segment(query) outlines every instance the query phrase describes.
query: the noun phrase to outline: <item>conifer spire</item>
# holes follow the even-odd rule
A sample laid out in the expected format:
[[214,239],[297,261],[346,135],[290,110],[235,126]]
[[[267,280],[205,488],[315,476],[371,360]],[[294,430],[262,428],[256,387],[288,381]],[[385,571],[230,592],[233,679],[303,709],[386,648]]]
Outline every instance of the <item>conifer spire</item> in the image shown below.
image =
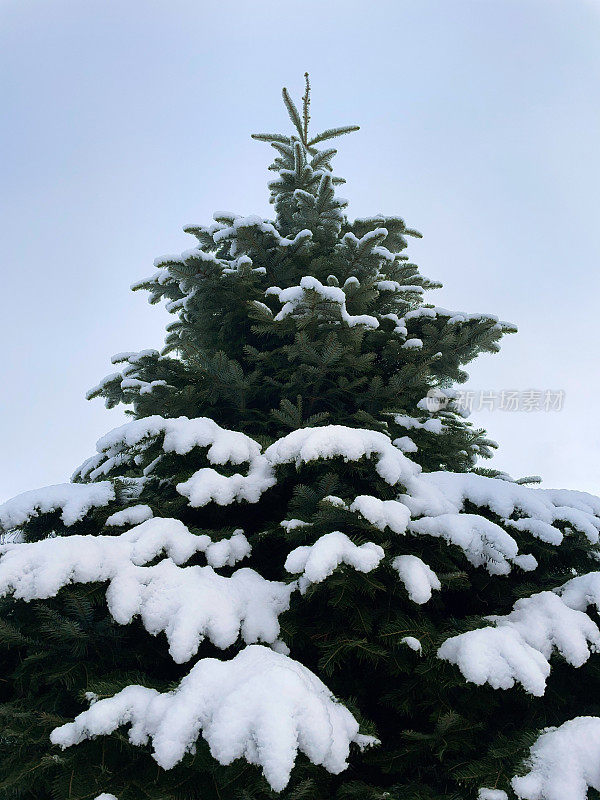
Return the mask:
[[304,75],[305,79],[305,93],[303,97],[303,141],[306,147],[308,140],[308,131],[310,119],[310,90],[309,73],[306,71]]
[[298,139],[295,135],[287,136],[283,134],[266,134],[260,133],[251,135],[255,140],[265,141],[274,145],[284,143],[289,144],[295,140],[300,142],[308,153],[313,156],[319,152],[314,146],[330,139],[339,137],[359,130],[361,126],[355,125],[340,126],[324,130],[311,139],[308,138],[308,134],[310,119],[310,97],[311,89],[309,77],[309,72],[304,72],[305,90],[302,100],[302,116],[300,113],[287,88],[282,89],[283,101],[293,126],[298,134]]

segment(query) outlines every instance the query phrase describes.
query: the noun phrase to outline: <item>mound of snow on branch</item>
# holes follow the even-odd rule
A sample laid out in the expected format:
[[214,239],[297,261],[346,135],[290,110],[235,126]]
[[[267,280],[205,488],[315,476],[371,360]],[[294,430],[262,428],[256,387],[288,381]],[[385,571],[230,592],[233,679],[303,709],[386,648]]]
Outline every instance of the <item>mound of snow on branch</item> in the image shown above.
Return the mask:
[[302,573],[299,579],[300,591],[305,592],[309,585],[321,582],[333,573],[336,568],[342,564],[346,564],[363,573],[369,572],[377,567],[384,556],[384,550],[378,545],[371,542],[367,542],[359,546],[353,543],[346,534],[335,531],[320,537],[313,545],[297,547],[289,553],[285,563],[285,570],[293,574]]
[[410,519],[410,511],[406,506],[395,500],[381,500],[373,496],[362,495],[356,497],[349,510],[358,513],[378,529],[382,531],[388,528],[393,532],[399,534],[404,534]]
[[435,516],[459,513],[467,501],[481,508],[487,508],[495,514],[506,519],[516,512],[522,517],[544,522],[545,526],[534,524],[529,527],[526,522],[509,523],[517,529],[527,530],[545,541],[560,543],[563,534],[558,528],[548,531],[554,522],[563,522],[583,533],[593,545],[599,541],[600,521],[600,499],[589,494],[572,490],[543,489],[527,487],[516,483],[469,473],[431,472],[420,476],[411,493],[400,498],[410,509],[413,516]]
[[266,449],[265,455],[271,465],[276,466],[281,464],[294,463],[298,466],[316,460],[340,457],[347,461],[357,461],[363,458],[376,458],[376,471],[388,484],[406,483],[420,474],[421,468],[409,459],[393,445],[389,437],[380,432],[337,425],[329,425],[320,427],[298,429],[279,440]]
[[196,447],[208,448],[206,457],[210,463],[217,465],[249,463],[248,473],[226,476],[211,468],[203,468],[194,473],[188,480],[177,485],[176,490],[188,499],[193,508],[203,506],[212,501],[222,505],[242,500],[257,502],[261,495],[275,483],[275,479],[258,443],[243,433],[224,429],[207,417],[166,419],[156,415],[124,424],[100,439],[97,444],[98,455],[85,462],[73,476],[78,479],[93,480],[102,475],[107,475],[114,468],[134,461],[138,452],[152,445],[159,436],[163,436],[162,449],[165,453],[187,454]]
[[[288,608],[292,586],[267,580],[252,569],[239,569],[228,578],[217,574],[211,566],[178,567],[199,551],[216,566],[230,565],[249,554],[250,548],[244,535],[238,531],[230,539],[215,543],[206,535],[195,536],[178,520],[157,518],[149,520],[119,536],[76,536],[50,539],[24,545],[10,544],[2,546],[3,556],[0,560],[0,595],[11,594],[26,601],[51,597],[69,583],[109,582],[106,594],[109,611],[118,624],[127,624],[139,615],[145,628],[152,634],[165,633],[173,659],[179,663],[187,661],[196,653],[203,638],[208,637],[216,646],[224,649],[234,644],[240,634],[247,644],[258,641],[273,642],[279,637],[278,616]],[[141,566],[153,560],[163,552],[167,554],[167,558],[151,566]]]
[[542,592],[517,601],[509,615],[490,617],[496,626],[470,631],[447,639],[438,650],[439,657],[457,665],[467,680],[479,685],[489,683],[493,688],[510,689],[518,682],[522,684],[526,691],[536,696],[544,695],[546,679],[550,672],[549,658],[556,649],[568,663],[575,667],[581,667],[592,653],[600,649],[600,630],[586,614],[569,607],[553,592]]
[[588,787],[600,790],[600,717],[577,717],[556,728],[549,728],[541,735],[531,748],[527,766],[530,770],[526,775],[513,778],[512,787],[518,797],[524,800],[586,800]]
[[140,524],[153,517],[153,513],[151,509],[148,505],[135,505],[116,512],[109,516],[106,521],[106,526],[112,526],[121,527],[129,524],[134,525]]
[[573,578],[555,590],[565,604],[571,608],[581,611],[585,611],[589,605],[593,605],[600,610],[600,572],[590,572]]
[[478,794],[477,800],[508,800],[508,796],[506,792],[502,790],[485,788],[480,788]]
[[313,296],[317,295],[321,301],[337,306],[342,320],[350,327],[360,325],[374,329],[379,328],[379,322],[376,317],[369,315],[350,315],[346,307],[346,295],[342,288],[323,285],[318,279],[312,276],[304,276],[298,286],[292,286],[282,290],[278,287],[271,287],[266,290],[265,296],[275,295],[284,306],[274,318],[274,322],[278,322],[290,315],[311,307],[314,303]]
[[67,526],[71,526],[84,517],[90,509],[107,505],[115,498],[114,488],[110,482],[100,482],[91,484],[59,484],[25,492],[0,505],[0,530],[9,531],[27,523],[31,518],[39,515],[60,510],[63,523]]
[[267,648],[255,645],[246,648],[230,661],[203,659],[196,664],[174,692],[162,693],[140,686],[129,686],[111,698],[99,700],[72,722],[55,729],[51,736],[52,742],[65,748],[95,736],[110,734],[122,725],[130,724],[129,739],[135,745],[144,745],[152,740],[154,758],[163,769],[171,769],[189,752],[194,752],[197,739],[201,734],[207,742],[213,757],[224,766],[244,757],[249,763],[261,766],[266,779],[275,791],[280,791],[287,785],[298,751],[304,753],[314,764],[321,765],[334,775],[346,769],[350,744],[366,745],[375,743],[374,739],[359,735],[359,725],[350,712],[337,702],[325,685],[312,673],[296,661]]
[[398,573],[408,593],[410,599],[418,604],[423,604],[430,600],[432,595],[432,590],[441,590],[441,584],[438,577],[429,566],[418,557],[413,555],[402,555],[393,559],[392,566]]
[[459,547],[473,566],[484,566],[491,574],[502,575],[507,574],[511,568],[510,562],[518,555],[518,543],[501,527],[482,516],[470,514],[454,513],[430,517],[424,517],[409,524],[409,529],[412,533],[428,535],[445,539],[449,543]]

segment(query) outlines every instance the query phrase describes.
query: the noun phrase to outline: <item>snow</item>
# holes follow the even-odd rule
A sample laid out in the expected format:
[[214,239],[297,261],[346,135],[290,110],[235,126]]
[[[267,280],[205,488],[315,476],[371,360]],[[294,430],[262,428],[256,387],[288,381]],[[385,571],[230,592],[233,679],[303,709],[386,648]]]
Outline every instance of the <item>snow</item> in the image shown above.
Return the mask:
[[578,717],[568,721],[556,728],[547,728],[531,747],[527,765],[529,770],[525,775],[513,778],[511,784],[517,796],[523,800],[586,800],[588,786],[600,791],[600,717]]
[[163,380],[145,381],[135,378],[124,377],[121,381],[120,384],[121,389],[138,389],[140,394],[141,395],[151,393],[156,387],[167,386],[167,382]]
[[422,650],[422,646],[420,641],[416,638],[412,636],[406,636],[399,641],[404,644],[414,651],[420,653]]
[[382,246],[376,246],[372,248],[372,254],[375,255],[385,261],[391,263],[396,260],[396,254],[392,252],[387,248]]
[[413,453],[418,452],[418,448],[411,438],[407,436],[402,436],[404,437],[399,437],[393,440],[393,445],[405,453]]
[[395,323],[395,327],[393,332],[398,334],[402,336],[407,336],[408,333],[403,320],[399,318],[397,314],[393,313],[388,313],[386,314],[381,314],[379,319],[390,319]]
[[102,794],[96,797],[95,800],[118,800],[115,795],[104,793],[102,793]]
[[548,660],[555,649],[571,666],[580,667],[588,660],[591,652],[597,652],[600,647],[600,632],[594,622],[585,614],[568,606],[554,592],[542,592],[517,601],[509,615],[488,617],[496,626],[470,631],[447,639],[438,650],[439,657],[457,665],[467,680],[481,685],[487,682],[494,688],[509,689],[519,681],[528,693],[541,697],[545,690],[545,683],[550,671]]
[[110,526],[122,526],[130,524],[135,525],[139,524],[153,517],[153,512],[149,506],[140,504],[126,508],[109,516],[106,521],[105,525]]
[[348,507],[343,499],[337,496],[333,495],[326,495],[322,500],[322,502],[327,502],[335,507],[342,508],[348,511]]
[[484,566],[490,574],[501,575],[507,574],[511,568],[510,561],[517,557],[518,549],[517,542],[501,527],[482,516],[473,514],[458,514],[454,513],[422,518],[408,524],[411,533],[428,535],[442,538],[461,549],[469,561],[475,566]]
[[508,796],[505,791],[496,789],[480,788],[478,795],[478,800],[508,800]]
[[270,308],[265,304],[259,301],[254,300],[253,302],[252,300],[252,305],[256,308],[261,310],[268,314],[271,317],[273,317],[273,314]]
[[600,572],[591,572],[571,579],[561,586],[554,590],[561,598],[564,603],[571,608],[580,611],[585,611],[589,605],[595,605],[597,609],[600,609]]
[[[351,276],[345,280],[344,284],[344,288],[354,287],[358,288],[360,286],[360,282],[356,276]],[[338,279],[334,276],[330,276],[336,281]]]
[[251,503],[257,502],[265,491],[277,483],[269,466],[263,458],[257,458],[251,464],[247,475],[236,473],[231,476],[225,476],[210,468],[203,468],[194,473],[187,481],[177,484],[175,488],[181,495],[187,497],[191,507],[201,507],[213,501],[220,505],[224,505],[244,500]]
[[394,419],[395,423],[408,429],[421,429],[427,432],[437,434],[442,434],[444,427],[442,421],[436,418],[428,419],[423,422],[413,417],[407,416],[408,415],[395,414]]
[[93,480],[101,474],[106,474],[112,467],[115,460],[120,458],[127,448],[132,449],[149,442],[163,435],[163,452],[173,452],[181,455],[189,453],[194,447],[208,447],[207,458],[213,464],[238,464],[249,462],[260,456],[260,445],[251,438],[240,432],[225,430],[209,418],[203,417],[191,419],[183,416],[175,419],[166,419],[158,415],[154,415],[126,423],[109,432],[96,443],[97,454],[103,459],[102,467],[95,467],[93,471],[87,473],[82,467],[76,476]]
[[227,765],[240,757],[262,767],[265,778],[276,792],[287,786],[298,751],[304,753],[311,761],[336,775],[346,768],[350,744],[354,742],[361,746],[374,744],[375,740],[360,735],[358,723],[347,709],[337,702],[325,685],[310,671],[297,662],[268,648],[255,645],[246,648],[230,661],[203,659],[197,663],[174,691],[163,693],[137,685],[129,686],[114,696],[96,701],[72,722],[55,729],[51,735],[51,742],[65,748],[95,736],[110,734],[122,725],[131,724],[129,740],[140,747],[152,739],[153,757],[163,769],[170,769],[182,760],[186,753],[194,752],[199,734],[205,739],[212,755],[220,764]]
[[504,519],[502,523],[518,531],[528,533],[544,542],[555,545],[560,545],[563,539],[563,535],[561,531],[548,523],[541,520],[529,517],[525,517],[514,520]]
[[31,518],[42,514],[61,510],[61,519],[66,526],[70,526],[83,518],[92,508],[105,506],[115,498],[113,486],[108,481],[91,484],[59,484],[25,492],[9,500],[0,506],[0,530],[9,531],[28,522]]
[[421,339],[417,338],[412,338],[406,340],[402,346],[403,349],[420,349],[423,347],[423,343]]
[[146,630],[153,635],[164,632],[169,643],[169,651],[174,661],[183,663],[195,655],[202,640],[207,637],[215,646],[224,649],[234,644],[240,636],[247,644],[259,641],[270,643],[278,639],[280,631],[278,616],[288,608],[290,595],[294,587],[266,580],[254,570],[246,568],[237,570],[228,578],[218,575],[211,566],[178,567],[169,560],[165,560],[151,567],[132,567],[123,571],[108,585],[107,596],[109,611],[118,624],[128,624],[138,614]]
[[286,520],[280,521],[280,526],[284,528],[288,533],[293,530],[303,527],[307,527],[312,524],[302,520],[293,518],[295,519]]
[[175,419],[168,419],[155,415],[122,425],[100,439],[97,444],[98,456],[89,460],[81,467],[75,476],[93,480],[100,475],[108,473],[114,466],[132,461],[134,457],[133,448],[145,446],[158,437],[163,436],[162,448],[165,453],[187,454],[195,447],[208,447],[206,455],[209,462],[216,465],[249,463],[248,473],[226,476],[209,467],[200,469],[187,480],[176,486],[177,491],[188,499],[191,506],[200,507],[212,501],[222,505],[240,501],[257,502],[264,491],[274,485],[275,479],[258,443],[243,433],[223,429],[211,419],[204,417],[189,419],[183,416]]
[[163,448],[164,452],[173,452],[181,455],[189,453],[194,447],[208,447],[207,458],[213,464],[239,464],[251,461],[260,454],[260,446],[254,440],[242,433],[223,429],[210,418],[202,417],[191,419],[184,416],[173,419],[166,419],[158,415],[154,415],[127,423],[115,429],[100,439],[97,444],[97,450],[110,456],[114,449],[119,449],[124,445],[128,447],[136,446],[145,439],[164,434]]
[[[27,544],[8,544],[0,547],[0,594],[11,594],[26,601],[51,597],[69,583],[108,582],[106,594],[109,611],[118,624],[129,624],[137,615],[151,635],[165,632],[172,658],[180,664],[195,655],[202,639],[208,637],[217,647],[225,648],[235,643],[239,635],[248,643],[257,641],[274,642],[279,636],[278,616],[287,609],[294,586],[266,580],[252,569],[238,569],[229,578],[218,575],[211,566],[232,565],[251,551],[244,535],[238,530],[230,539],[215,543],[206,535],[194,536],[179,520],[153,518],[118,536],[82,536],[60,537]],[[204,552],[210,566],[179,567],[197,552]],[[169,557],[151,566],[142,566],[151,562],[163,551]]]
[[518,631],[527,643],[538,650],[548,659],[556,648],[564,659],[574,667],[580,667],[587,661],[591,652],[596,652],[600,644],[600,632],[594,622],[585,614],[568,606],[554,593],[546,591],[518,600],[515,604],[511,613],[505,616],[494,616],[489,618],[499,627],[508,626]]
[[267,448],[265,455],[271,465],[294,463],[298,466],[311,461],[341,457],[348,461],[357,461],[364,457],[377,457],[376,469],[379,475],[390,485],[405,482],[419,474],[421,468],[399,451],[385,434],[376,431],[352,428],[340,425],[329,425],[321,427],[299,429],[280,439]]
[[[447,513],[459,513],[466,501],[480,507],[484,507],[506,520],[514,513],[543,522],[550,526],[555,522],[564,521],[585,535],[592,544],[598,543],[600,527],[600,499],[586,493],[571,490],[539,489],[470,473],[433,472],[422,475],[412,497],[399,498],[409,506],[414,516],[425,514],[432,516]],[[533,525],[527,528],[523,522],[523,529],[541,537],[545,541],[563,539],[560,530],[556,528],[554,534],[544,526]],[[519,522],[511,520],[510,525],[519,529]]]
[[205,552],[206,558],[209,565],[215,568],[220,568],[226,566],[233,566],[251,554],[251,547],[242,529],[236,529],[230,538],[210,543]]
[[350,315],[346,308],[346,295],[342,288],[331,286],[325,286],[317,279],[311,276],[304,276],[301,280],[299,285],[281,289],[275,286],[267,288],[265,296],[275,295],[284,306],[274,318],[275,322],[279,322],[303,307],[310,306],[310,302],[305,293],[311,291],[316,292],[323,300],[339,306],[342,320],[350,327],[361,325],[374,329],[379,327],[379,321],[372,315]]
[[380,546],[371,542],[367,542],[359,546],[352,542],[347,535],[338,531],[334,531],[320,537],[313,545],[297,547],[288,554],[285,564],[285,570],[293,574],[302,573],[299,579],[299,586],[302,593],[312,584],[321,582],[331,575],[340,564],[346,564],[363,573],[369,572],[376,568],[384,556],[384,551]]
[[520,568],[525,572],[532,571],[536,569],[538,565],[537,559],[531,554],[523,554],[515,556],[512,560],[512,563]]
[[118,379],[122,377],[122,373],[118,372],[107,374],[97,385],[92,387],[87,391],[85,395],[86,399],[90,399],[94,396],[98,394],[110,383],[114,380]]
[[498,317],[490,314],[480,313],[455,312],[436,306],[422,306],[405,314],[405,320],[419,319],[424,317],[434,319],[445,319],[446,323],[450,325],[461,323],[476,322],[490,322],[499,325],[502,329],[515,327],[511,323],[499,322]]
[[382,531],[388,528],[396,534],[404,534],[410,519],[410,512],[406,506],[396,500],[387,500],[383,501],[373,496],[363,495],[356,497],[348,510],[358,513],[378,529]]
[[[179,520],[154,518],[149,505],[125,506],[108,517],[107,526],[135,526],[118,535],[56,537],[33,543],[6,543],[0,547],[0,592],[26,601],[54,596],[62,587],[72,583],[105,582],[108,609],[118,624],[129,624],[136,616],[151,635],[165,634],[172,658],[180,664],[194,657],[204,638],[223,650],[241,640],[247,647],[231,661],[200,660],[176,691],[164,694],[133,685],[112,698],[95,701],[89,710],[55,734],[63,745],[133,722],[130,735],[138,744],[152,738],[158,763],[174,765],[192,747],[201,731],[221,764],[242,756],[262,766],[274,789],[285,786],[298,749],[331,770],[343,769],[350,742],[363,743],[356,723],[305,668],[286,657],[289,650],[280,637],[279,617],[288,609],[291,594],[325,580],[342,564],[364,573],[376,569],[385,557],[382,547],[370,540],[359,545],[341,531],[333,531],[288,553],[284,569],[298,578],[287,583],[267,580],[250,568],[236,569],[226,576],[217,573],[221,567],[233,567],[252,550],[241,529],[218,542],[189,530]],[[425,473],[405,453],[407,436],[395,441],[382,432],[335,425],[298,429],[276,441],[263,452],[260,444],[244,434],[223,429],[211,420],[153,416],[127,423],[98,441],[98,454],[83,467],[78,477],[95,480],[118,466],[138,465],[146,476],[164,453],[186,454],[200,447],[203,466],[175,488],[194,507],[243,501],[256,502],[276,481],[277,467],[337,458],[355,462],[370,458],[378,476],[401,493],[392,501],[365,494],[347,501],[330,494],[323,500],[360,517],[379,531],[436,537],[461,550],[471,564],[505,576],[514,566],[529,572],[538,566],[533,554],[519,552],[520,534],[528,534],[557,547],[573,528],[595,545],[600,532],[600,500],[581,492],[535,488],[473,474]],[[488,617],[486,626],[446,639],[437,656],[457,666],[467,681],[507,689],[519,683],[532,695],[543,696],[552,658],[557,652],[570,666],[581,667],[600,646],[600,630],[585,612],[591,603],[600,609],[600,571],[574,577],[554,590],[518,600],[509,615]],[[110,481],[69,484],[26,493],[0,506],[0,527],[10,531],[36,515],[59,510],[66,526],[82,519],[90,509],[107,505],[116,498]],[[425,604],[442,585],[433,570],[417,556],[406,553],[390,560],[413,603]],[[439,435],[445,429],[441,420],[394,415],[399,426]],[[556,800],[537,779],[546,768],[531,767],[536,778],[514,785],[539,794],[522,794],[523,800]],[[127,503],[135,503],[142,477],[123,480],[123,494],[131,482]],[[288,534],[312,524],[294,517],[279,523]],[[501,800],[501,790],[481,789],[480,800]],[[419,639],[406,635],[401,642],[417,653],[422,651]],[[329,715],[333,707],[346,720],[337,733]],[[237,474],[223,475],[218,466],[245,465]],[[593,782],[584,771],[583,793],[566,800],[580,800]],[[184,565],[201,552],[207,565]],[[466,502],[486,514],[463,513]],[[150,445],[160,452],[145,456]],[[331,285],[326,292],[344,292]],[[354,517],[354,527],[366,527]]]
[[429,601],[432,596],[432,590],[441,590],[441,584],[438,577],[429,566],[418,557],[413,555],[402,555],[393,559],[392,566],[398,573],[408,593],[410,599],[417,604],[423,604]]
[[467,681],[480,685],[488,683],[495,689],[508,689],[513,687],[518,680],[529,693],[541,697],[545,690],[545,682],[550,672],[550,666],[544,656],[525,642],[514,629],[506,628],[495,628],[487,627],[447,639],[438,650],[438,657],[457,665]]
[[234,240],[234,247],[232,255],[236,255],[235,241],[245,229],[247,230],[258,231],[271,237],[275,245],[285,247],[296,244],[304,240],[312,238],[312,232],[306,229],[301,231],[292,239],[282,237],[278,230],[271,222],[264,220],[256,215],[244,216],[227,215],[231,220],[231,224],[227,226],[215,231],[212,236],[213,240],[216,244],[220,244],[228,240]]

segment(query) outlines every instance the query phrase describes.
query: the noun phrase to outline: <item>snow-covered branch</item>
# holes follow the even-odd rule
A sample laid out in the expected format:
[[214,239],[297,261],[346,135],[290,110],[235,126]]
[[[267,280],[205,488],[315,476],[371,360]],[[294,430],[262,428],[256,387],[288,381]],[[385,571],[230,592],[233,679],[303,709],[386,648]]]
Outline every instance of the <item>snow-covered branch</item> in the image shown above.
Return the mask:
[[528,693],[538,696],[544,695],[546,680],[550,672],[549,658],[556,649],[571,666],[581,667],[593,652],[597,652],[600,647],[600,631],[594,622],[583,612],[570,608],[554,592],[543,592],[518,600],[509,615],[489,617],[495,625],[464,633],[447,639],[438,650],[439,657],[457,665],[467,680],[479,685],[488,683],[495,689],[508,689],[520,682]]
[[130,724],[129,738],[134,745],[144,745],[151,739],[153,746],[153,757],[163,769],[171,769],[189,752],[193,752],[200,734],[208,743],[212,756],[225,766],[240,758],[262,767],[266,779],[275,791],[280,791],[287,785],[298,751],[302,752],[314,763],[335,774],[345,770],[351,742],[363,747],[375,743],[373,738],[359,735],[359,725],[349,711],[337,702],[325,685],[311,672],[299,663],[266,647],[255,645],[246,648],[230,661],[203,659],[196,664],[174,692],[162,693],[140,686],[130,686],[110,698],[99,700],[72,722],[55,729],[51,736],[53,743],[65,748],[95,736],[109,734],[122,725]]

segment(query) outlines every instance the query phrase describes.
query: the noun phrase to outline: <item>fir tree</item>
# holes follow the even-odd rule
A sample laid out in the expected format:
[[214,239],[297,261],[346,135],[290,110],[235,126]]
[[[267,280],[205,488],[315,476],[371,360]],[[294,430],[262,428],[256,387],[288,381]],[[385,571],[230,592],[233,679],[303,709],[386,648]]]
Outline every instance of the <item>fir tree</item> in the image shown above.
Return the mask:
[[99,440],[97,454],[76,471],[72,483],[27,493],[0,506],[0,527],[19,541],[6,544],[0,562],[2,674],[0,797],[9,799],[250,800],[263,798],[367,800],[502,800],[510,795],[535,800],[581,800],[599,787],[600,721],[593,687],[598,686],[600,634],[592,607],[600,604],[598,557],[600,500],[584,493],[537,489],[477,467],[478,458],[490,456],[493,444],[466,420],[453,400],[468,363],[482,352],[496,352],[502,336],[515,328],[490,315],[457,313],[426,303],[425,293],[439,285],[423,277],[405,253],[409,238],[420,235],[397,216],[349,220],[333,170],[331,141],[358,129],[352,125],[311,135],[309,76],[300,110],[283,90],[293,133],[255,135],[276,150],[270,189],[274,220],[221,214],[209,225],[187,228],[199,243],[183,255],[158,259],[154,275],[136,285],[173,313],[164,350],[115,356],[119,369],[88,394],[112,406],[123,402],[133,420]]

